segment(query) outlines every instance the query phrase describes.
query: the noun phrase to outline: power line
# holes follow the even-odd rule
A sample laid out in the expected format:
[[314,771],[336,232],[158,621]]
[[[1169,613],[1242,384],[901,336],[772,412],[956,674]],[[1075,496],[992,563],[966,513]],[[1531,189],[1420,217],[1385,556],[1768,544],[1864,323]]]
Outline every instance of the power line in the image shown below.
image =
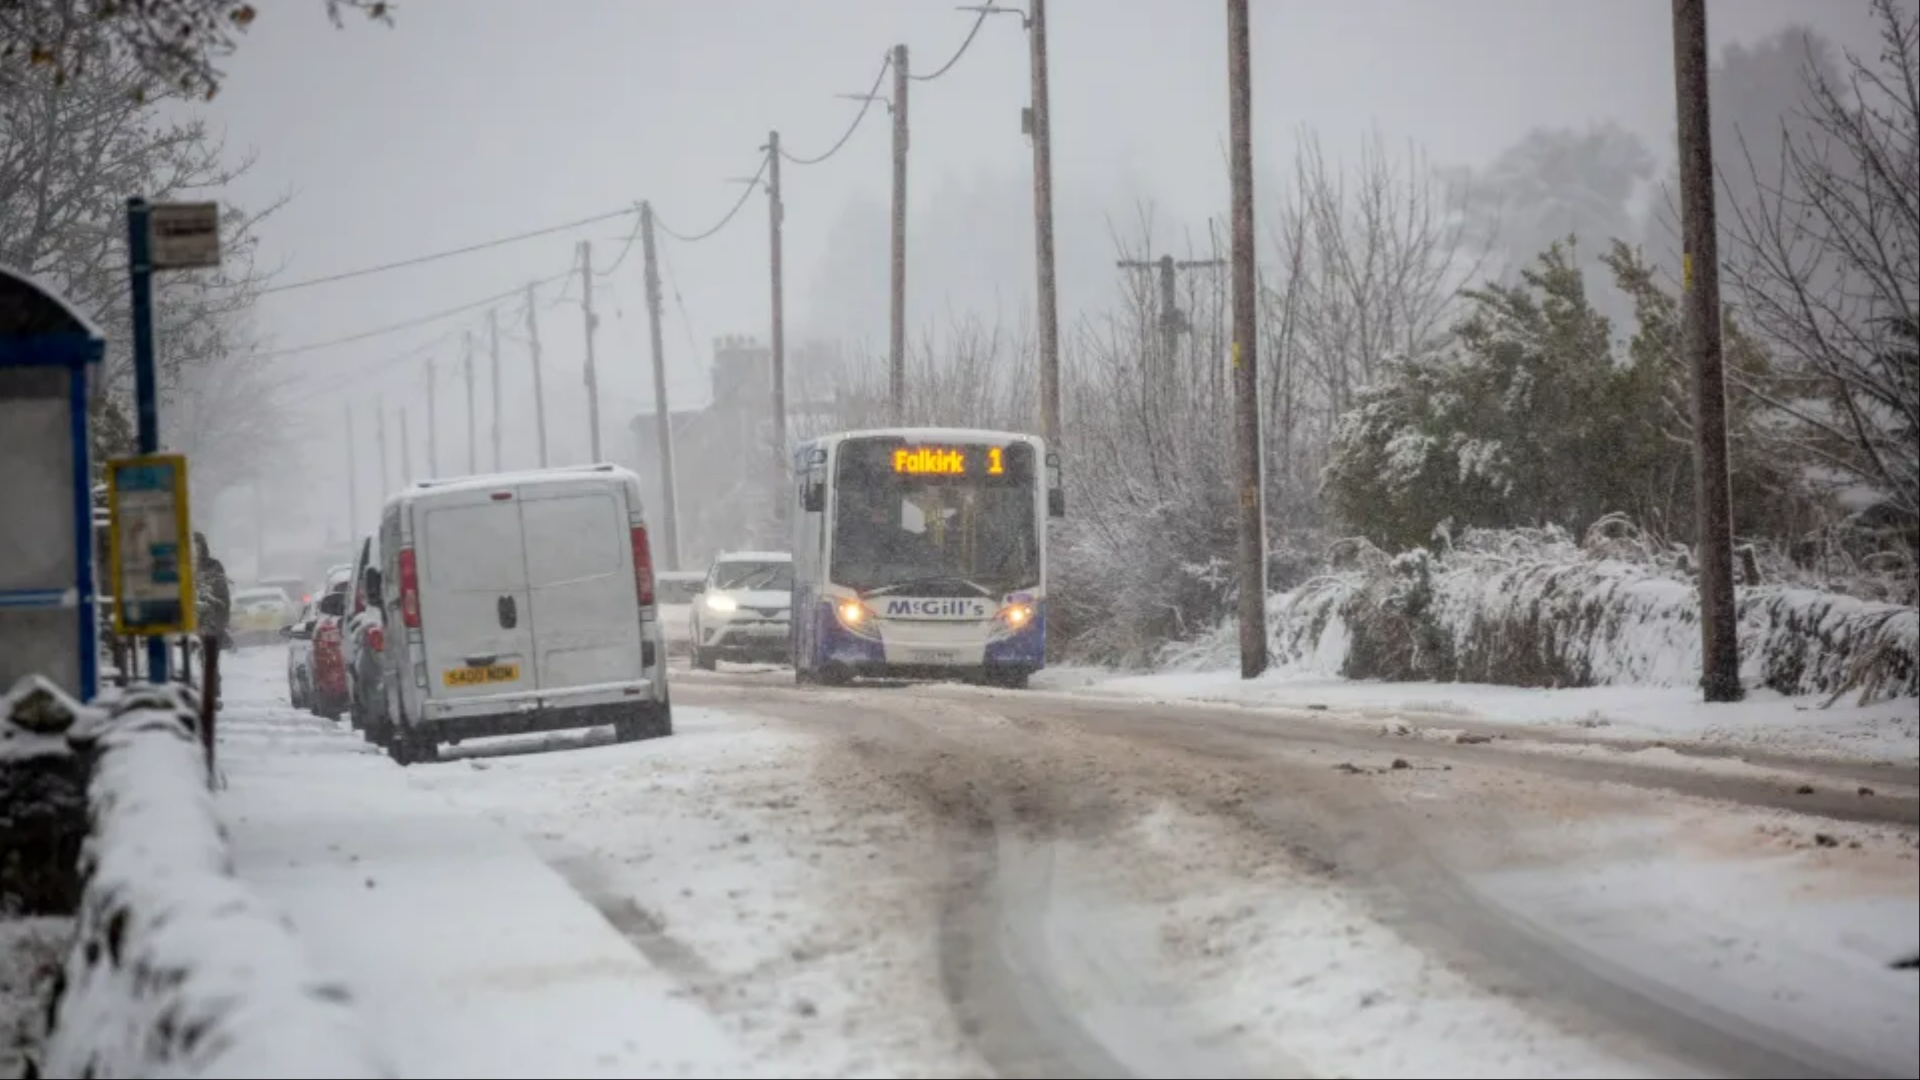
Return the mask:
[[762,155],[760,166],[752,178],[747,181],[740,197],[729,211],[715,225],[704,231],[690,236],[679,233],[664,222],[656,211],[653,219],[667,235],[682,242],[691,243],[702,241],[716,234],[729,224],[750,199],[759,189],[759,185],[766,173],[770,160],[767,155]]
[[852,122],[839,139],[824,153],[810,158],[793,155],[783,147],[780,152],[783,158],[791,163],[802,166],[809,166],[824,162],[836,154],[850,139],[858,129],[877,98],[879,89],[891,66],[891,52],[888,53],[870,90],[862,99],[862,105]]
[[966,52],[979,32],[989,14],[994,12],[989,4],[985,9],[981,10],[974,25],[953,56],[937,70],[927,75],[908,74],[911,81],[928,82],[938,79],[954,67]]
[[621,210],[598,215],[532,231],[469,245],[409,259],[262,289],[256,295],[266,295],[316,286],[428,263],[579,228],[637,212],[637,208],[630,206]]
[[[516,297],[524,293],[526,286],[522,285],[513,289],[465,304],[401,322],[342,337],[304,345],[254,354],[253,360],[266,360],[318,351],[403,331],[478,309]],[[564,273],[537,280],[534,285],[550,283],[568,276],[572,273],[571,269]]]
[[604,270],[596,272],[595,276],[601,278],[611,277],[623,262],[633,248],[641,232],[643,224],[643,220],[637,217],[633,228],[624,240],[623,245],[613,262]]

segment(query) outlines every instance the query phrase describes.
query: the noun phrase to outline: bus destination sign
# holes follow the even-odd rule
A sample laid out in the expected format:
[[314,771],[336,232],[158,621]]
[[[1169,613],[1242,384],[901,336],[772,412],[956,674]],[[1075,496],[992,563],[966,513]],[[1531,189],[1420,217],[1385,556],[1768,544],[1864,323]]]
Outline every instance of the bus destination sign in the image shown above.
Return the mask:
[[966,448],[920,446],[895,448],[892,452],[892,472],[903,475],[963,477],[973,475],[1001,476],[1006,473],[1003,448],[998,446]]

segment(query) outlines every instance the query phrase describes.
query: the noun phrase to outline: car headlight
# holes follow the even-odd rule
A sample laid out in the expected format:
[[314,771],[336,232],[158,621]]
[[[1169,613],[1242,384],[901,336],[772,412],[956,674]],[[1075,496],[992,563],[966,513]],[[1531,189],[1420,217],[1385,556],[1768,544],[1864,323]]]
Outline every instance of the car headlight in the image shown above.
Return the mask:
[[704,600],[705,606],[710,610],[721,613],[730,613],[738,610],[738,603],[733,598],[722,595],[709,595]]

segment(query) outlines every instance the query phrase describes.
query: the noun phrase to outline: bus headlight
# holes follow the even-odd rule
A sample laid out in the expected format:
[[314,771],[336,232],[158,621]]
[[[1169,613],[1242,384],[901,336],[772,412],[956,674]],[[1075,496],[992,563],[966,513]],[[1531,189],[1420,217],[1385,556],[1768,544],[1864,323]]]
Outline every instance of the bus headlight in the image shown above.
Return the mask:
[[1001,608],[997,617],[1010,631],[1020,631],[1032,623],[1035,614],[1034,609],[1029,603],[1012,603]]
[[728,596],[716,594],[709,594],[704,601],[706,606],[711,610],[718,613],[731,613],[737,610],[738,604],[736,600]]
[[877,637],[878,631],[874,625],[875,617],[871,609],[857,599],[841,599],[834,604],[835,615],[842,627],[855,634],[865,637]]

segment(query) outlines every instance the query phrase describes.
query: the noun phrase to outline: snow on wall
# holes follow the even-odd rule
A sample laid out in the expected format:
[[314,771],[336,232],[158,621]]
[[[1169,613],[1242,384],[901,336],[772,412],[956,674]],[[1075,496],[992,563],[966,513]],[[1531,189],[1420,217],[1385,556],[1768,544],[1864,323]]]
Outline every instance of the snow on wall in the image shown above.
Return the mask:
[[[1683,566],[1636,558],[1605,535],[1591,535],[1584,546],[1553,530],[1470,531],[1442,555],[1419,549],[1391,558],[1363,543],[1346,545],[1344,567],[1268,600],[1271,649],[1282,667],[1366,679],[1475,682],[1534,687],[1621,685],[1684,686],[1698,682],[1701,648],[1696,584]],[[1787,694],[1858,695],[1860,702],[1920,696],[1920,610],[1797,586],[1762,585],[1737,589],[1738,632],[1743,682]],[[1221,666],[1237,651],[1231,619],[1206,637],[1170,648],[1162,661],[1177,669]]]
[[76,937],[61,974],[40,1074],[45,1077],[148,1078],[300,1076],[367,1079],[394,1075],[372,1053],[344,987],[317,980],[292,926],[247,890],[232,874],[226,838],[216,814],[201,746],[194,733],[194,696],[180,687],[144,687],[117,696],[71,736],[94,761],[88,793],[90,829],[79,865],[84,884]]

